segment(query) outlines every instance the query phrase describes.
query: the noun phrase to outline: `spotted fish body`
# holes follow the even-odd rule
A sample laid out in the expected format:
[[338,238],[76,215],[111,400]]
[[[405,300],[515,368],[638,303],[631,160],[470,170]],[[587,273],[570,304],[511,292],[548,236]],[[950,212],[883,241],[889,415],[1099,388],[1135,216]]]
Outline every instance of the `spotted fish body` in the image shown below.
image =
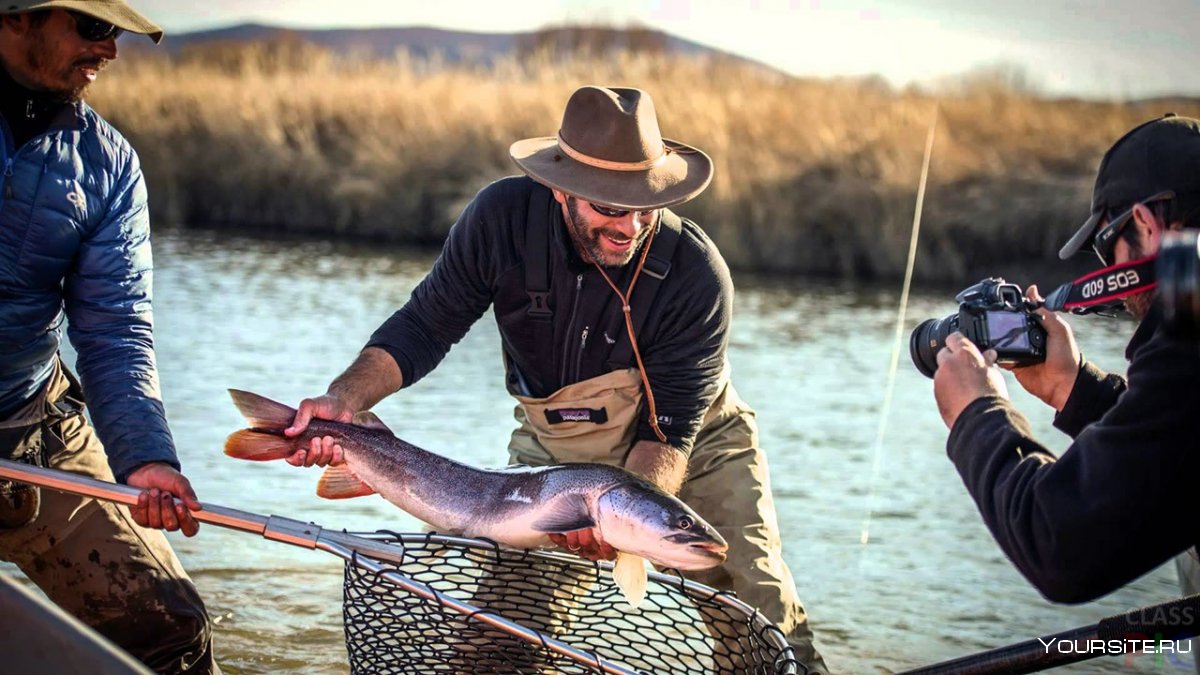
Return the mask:
[[295,418],[292,408],[251,393],[231,390],[235,403],[253,427],[233,433],[226,443],[226,454],[244,459],[261,460],[281,459],[311,445],[311,438],[330,436],[343,447],[345,464],[327,469],[318,487],[318,494],[333,499],[377,494],[441,532],[488,538],[515,548],[533,548],[552,545],[547,535],[596,527],[607,544],[624,553],[643,557],[658,565],[686,570],[711,568],[724,561],[727,545],[720,535],[687,505],[653,485],[619,468],[598,464],[567,464],[543,467],[516,466],[498,470],[479,469],[436,454],[399,439],[370,413],[362,413],[353,424],[314,419],[302,435],[288,439],[281,433]]

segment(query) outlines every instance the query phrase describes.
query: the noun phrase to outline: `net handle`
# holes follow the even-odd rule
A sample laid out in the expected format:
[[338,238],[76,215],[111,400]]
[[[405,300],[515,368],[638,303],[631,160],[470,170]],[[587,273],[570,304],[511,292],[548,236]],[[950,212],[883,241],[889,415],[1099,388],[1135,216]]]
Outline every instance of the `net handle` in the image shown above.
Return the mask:
[[[63,471],[35,466],[0,458],[0,478],[14,480],[64,492],[136,507],[141,490],[133,487],[95,479]],[[263,534],[270,519],[263,516],[202,502],[202,511],[192,511],[193,517],[198,521],[228,528],[259,534]]]

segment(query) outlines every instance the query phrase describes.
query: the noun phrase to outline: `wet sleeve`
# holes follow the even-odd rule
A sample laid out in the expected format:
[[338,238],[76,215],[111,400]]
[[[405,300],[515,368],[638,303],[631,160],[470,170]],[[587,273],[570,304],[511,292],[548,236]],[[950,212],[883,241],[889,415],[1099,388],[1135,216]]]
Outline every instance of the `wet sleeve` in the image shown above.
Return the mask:
[[146,188],[136,155],[130,149],[113,182],[118,187],[98,225],[82,239],[74,266],[64,281],[64,297],[68,320],[68,335],[78,355],[76,365],[99,440],[103,443],[115,478],[122,483],[141,464],[161,461],[180,469],[161,396],[152,333],[152,262]]
[[432,371],[489,307],[493,297],[493,242],[488,230],[495,225],[488,220],[497,215],[484,191],[464,210],[449,232],[440,255],[427,275],[414,290],[406,304],[377,329],[366,345],[384,349],[395,359],[402,373],[404,386],[410,386]]
[[1092,600],[1140,576],[1200,540],[1200,528],[1186,515],[1194,512],[1194,489],[1200,473],[1200,453],[1192,419],[1200,406],[1200,388],[1193,386],[1200,374],[1195,345],[1169,344],[1161,340],[1144,347],[1130,365],[1128,390],[1098,421],[1082,430],[1062,456],[1057,458],[1034,439],[1025,418],[1007,401],[989,396],[972,403],[957,420],[948,440],[948,452],[994,538],[1024,576],[1050,600],[1071,603]]

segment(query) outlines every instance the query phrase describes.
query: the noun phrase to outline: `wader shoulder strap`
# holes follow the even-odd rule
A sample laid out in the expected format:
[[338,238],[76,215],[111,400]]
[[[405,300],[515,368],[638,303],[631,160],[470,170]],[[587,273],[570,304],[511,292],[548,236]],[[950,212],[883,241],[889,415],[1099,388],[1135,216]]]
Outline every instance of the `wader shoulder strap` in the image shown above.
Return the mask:
[[547,206],[544,191],[535,188],[530,195],[526,218],[524,255],[526,291],[530,302],[526,316],[534,323],[535,343],[538,354],[548,355],[553,353],[552,343],[553,331],[553,312],[549,304],[550,288],[549,270],[550,264],[550,234],[552,210],[558,203],[552,198]]
[[[631,300],[631,317],[635,335],[640,335],[661,284],[669,274],[673,257],[681,236],[682,222],[677,215],[665,209],[661,213],[660,226],[646,259]],[[623,339],[619,339],[608,360],[609,366],[614,369],[630,367],[634,362],[633,347],[626,334]]]

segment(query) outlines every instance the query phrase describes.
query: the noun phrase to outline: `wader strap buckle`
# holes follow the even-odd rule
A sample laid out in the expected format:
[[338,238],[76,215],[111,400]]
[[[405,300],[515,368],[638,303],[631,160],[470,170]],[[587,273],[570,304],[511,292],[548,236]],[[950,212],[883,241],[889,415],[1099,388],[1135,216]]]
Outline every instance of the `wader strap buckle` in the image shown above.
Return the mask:
[[530,306],[527,311],[528,316],[535,319],[542,320],[548,320],[552,318],[553,314],[548,305],[549,291],[540,291],[526,290],[530,300]]

